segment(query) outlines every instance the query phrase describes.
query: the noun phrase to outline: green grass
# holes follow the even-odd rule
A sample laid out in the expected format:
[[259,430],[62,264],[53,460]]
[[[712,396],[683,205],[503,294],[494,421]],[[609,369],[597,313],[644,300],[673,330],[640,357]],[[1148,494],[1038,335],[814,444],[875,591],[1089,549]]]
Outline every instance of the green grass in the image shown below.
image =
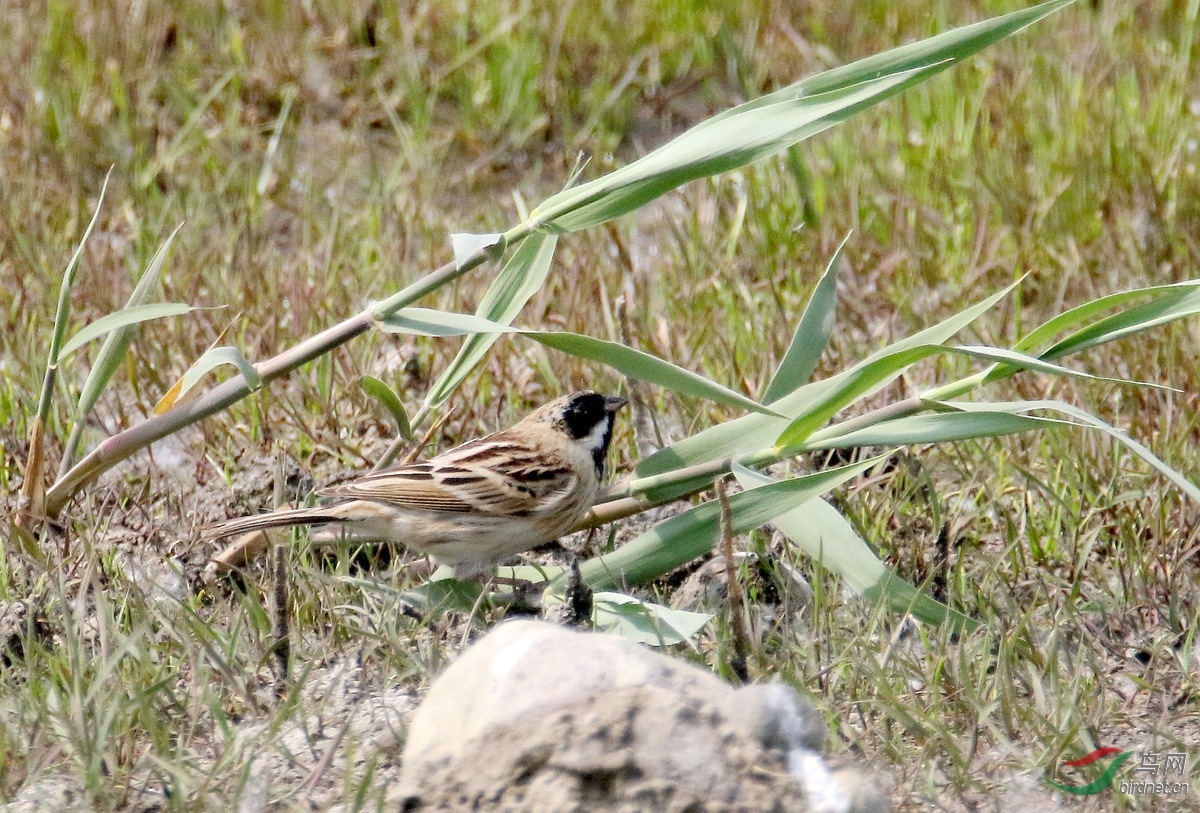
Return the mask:
[[[0,288],[0,495],[14,502],[61,278],[110,165],[113,179],[72,296],[75,325],[120,308],[158,245],[181,220],[161,299],[214,308],[144,327],[84,438],[86,446],[137,421],[219,334],[258,361],[359,310],[450,258],[449,232],[502,230],[519,218],[513,190],[530,206],[561,188],[581,149],[591,157],[590,177],[625,163],[706,116],[810,74],[1016,5],[751,3],[731,17],[718,4],[658,2],[632,15],[621,3],[564,12],[544,2],[481,5],[468,17],[431,4],[264,3],[251,12],[216,3],[123,5],[97,0],[14,9],[0,16],[0,167],[0,277],[20,282]],[[619,340],[614,301],[625,292],[637,345],[752,396],[764,391],[825,262],[850,229],[836,331],[817,375],[827,376],[1029,273],[1019,291],[970,328],[979,340],[1006,344],[1061,310],[1118,289],[1196,278],[1200,251],[1195,3],[1078,5],[774,160],[688,187],[636,215],[563,239],[549,283],[518,320]],[[1118,446],[1094,433],[1061,431],[908,450],[897,468],[841,491],[838,504],[902,577],[945,583],[945,600],[986,625],[960,640],[847,597],[835,579],[801,560],[819,596],[806,615],[766,630],[752,672],[785,677],[817,695],[830,720],[832,750],[856,754],[894,782],[900,810],[1004,805],[1013,784],[1100,745],[1200,754],[1195,658],[1197,508]],[[137,787],[173,786],[173,810],[226,807],[250,786],[235,729],[246,718],[281,727],[321,707],[272,700],[270,598],[217,583],[165,593],[149,586],[128,556],[197,576],[212,549],[197,542],[196,525],[270,502],[276,467],[286,496],[304,495],[303,474],[320,480],[375,459],[390,436],[392,420],[356,386],[364,372],[384,378],[413,409],[453,356],[457,343],[369,334],[111,473],[71,505],[55,571],[38,576],[50,638],[36,639],[0,680],[0,800],[11,800],[33,776],[69,776],[98,809],[129,809]],[[421,689],[459,647],[462,619],[409,620],[389,590],[362,586],[345,559],[330,568],[297,553],[291,585],[296,672],[318,674],[331,652],[363,657],[370,686]],[[1183,473],[1198,470],[1195,322],[1170,326],[1072,359],[1082,370],[1170,383],[1180,394],[1031,376],[1000,383],[996,397],[1063,397],[1130,431]],[[444,447],[512,421],[530,405],[572,386],[618,387],[617,375],[516,338],[502,341],[453,399],[433,445]],[[732,416],[724,407],[655,393],[663,424],[680,437]],[[875,398],[878,406],[962,374],[953,360],[923,363]],[[472,311],[491,278],[477,270],[422,305]],[[30,565],[9,545],[0,561],[0,598],[15,599]],[[1151,810],[1156,802],[1108,793],[1079,808]],[[59,395],[77,392],[87,368],[62,369]],[[346,771],[328,792],[352,797],[366,782]],[[626,428],[616,450],[627,466],[637,461]],[[705,640],[700,652],[715,669],[723,641]],[[61,442],[69,428],[58,411],[49,434]],[[942,560],[936,537],[949,528],[950,558]]]

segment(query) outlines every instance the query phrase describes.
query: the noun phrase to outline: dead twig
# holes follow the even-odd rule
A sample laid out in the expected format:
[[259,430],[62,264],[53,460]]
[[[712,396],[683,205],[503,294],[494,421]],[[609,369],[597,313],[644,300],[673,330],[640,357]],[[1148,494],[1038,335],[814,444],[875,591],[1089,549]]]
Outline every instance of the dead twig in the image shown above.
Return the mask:
[[275,698],[281,699],[289,686],[290,658],[290,599],[287,562],[289,551],[288,546],[275,546],[272,551],[272,573],[274,593],[273,622],[274,642],[272,648]]
[[748,682],[748,672],[747,667],[750,645],[745,614],[745,602],[737,572],[737,564],[734,557],[732,514],[723,477],[714,481],[714,487],[720,506],[719,536],[726,568],[728,610],[733,652],[729,664],[730,668],[742,683]]

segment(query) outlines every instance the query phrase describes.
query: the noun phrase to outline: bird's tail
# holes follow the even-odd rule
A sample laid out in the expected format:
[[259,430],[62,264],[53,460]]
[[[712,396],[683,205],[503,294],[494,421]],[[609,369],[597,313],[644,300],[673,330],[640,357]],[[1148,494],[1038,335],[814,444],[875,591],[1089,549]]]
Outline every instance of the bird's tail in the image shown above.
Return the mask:
[[276,511],[259,515],[243,517],[206,527],[203,532],[206,537],[216,539],[275,528],[303,525],[313,525],[339,521],[339,517],[331,512],[329,508],[301,508],[297,509]]

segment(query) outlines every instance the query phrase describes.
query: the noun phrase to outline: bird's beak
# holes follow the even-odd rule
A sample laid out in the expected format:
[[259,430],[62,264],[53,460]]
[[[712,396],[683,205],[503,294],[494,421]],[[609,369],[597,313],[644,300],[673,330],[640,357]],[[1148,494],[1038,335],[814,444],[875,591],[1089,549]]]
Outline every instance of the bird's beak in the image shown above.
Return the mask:
[[605,398],[604,407],[606,412],[611,413],[615,413],[628,404],[627,399],[616,396],[609,396]]

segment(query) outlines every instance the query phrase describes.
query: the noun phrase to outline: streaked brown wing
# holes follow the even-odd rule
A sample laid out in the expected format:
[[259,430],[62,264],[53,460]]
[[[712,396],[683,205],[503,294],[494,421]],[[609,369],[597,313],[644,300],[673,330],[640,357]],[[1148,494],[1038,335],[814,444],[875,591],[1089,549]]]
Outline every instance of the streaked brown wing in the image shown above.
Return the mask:
[[430,463],[420,463],[388,469],[321,490],[319,494],[326,497],[361,499],[415,509],[451,512],[469,512],[475,510],[474,506],[440,484]]
[[564,499],[568,500],[579,486],[579,474],[548,444],[529,443],[528,431],[518,439],[511,430],[505,430],[461,446],[433,459],[434,474],[446,489],[462,493],[463,499],[472,501],[479,511],[490,514],[517,516],[541,515],[558,511]]
[[526,516],[546,509],[575,488],[577,479],[570,469],[554,465],[521,447],[477,441],[449,452],[428,462],[397,467],[322,490],[322,496],[362,499],[414,509],[453,512],[472,512],[505,516]]

